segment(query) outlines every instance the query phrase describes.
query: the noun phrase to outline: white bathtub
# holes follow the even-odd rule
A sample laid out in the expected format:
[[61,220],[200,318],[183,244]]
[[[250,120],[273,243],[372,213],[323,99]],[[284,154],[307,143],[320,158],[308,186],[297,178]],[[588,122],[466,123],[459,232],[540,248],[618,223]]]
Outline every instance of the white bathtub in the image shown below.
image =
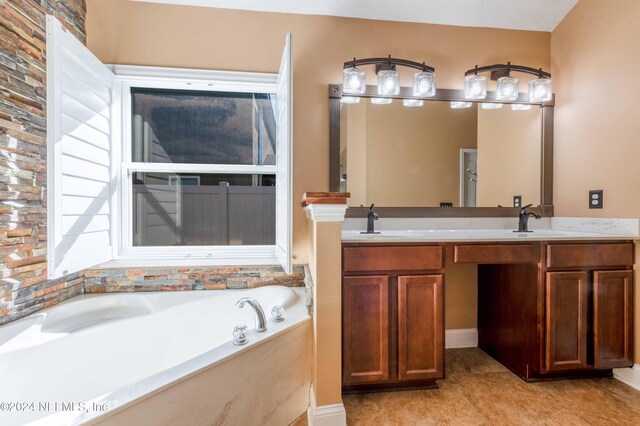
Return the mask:
[[[109,423],[118,424],[263,424],[286,425],[304,412],[307,406],[310,377],[311,323],[306,306],[305,289],[270,286],[247,290],[238,290],[85,295],[0,327],[0,405],[0,425]],[[249,305],[237,310],[234,302],[245,296],[252,296],[262,304],[268,319],[272,306],[279,304],[286,308],[285,321],[277,324],[269,319],[266,332],[255,333],[255,314]],[[233,327],[244,323],[250,328],[248,345],[235,347],[231,342]]]

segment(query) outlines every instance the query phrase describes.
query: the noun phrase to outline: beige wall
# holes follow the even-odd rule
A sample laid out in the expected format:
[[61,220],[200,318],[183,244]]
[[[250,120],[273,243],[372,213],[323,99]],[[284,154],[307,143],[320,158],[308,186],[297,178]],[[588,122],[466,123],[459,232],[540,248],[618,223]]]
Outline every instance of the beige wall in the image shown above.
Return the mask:
[[[637,53],[640,36],[640,3],[636,0],[618,0],[614,2],[599,0],[581,0],[553,32],[551,46],[553,83],[557,98],[555,118],[554,202],[556,215],[588,217],[640,217],[640,142],[639,95],[640,91],[640,58]],[[640,293],[638,286],[640,275],[636,271],[635,361],[640,364]],[[602,210],[588,210],[588,193],[590,189],[604,189],[604,206]]]
[[[126,0],[87,0],[87,39],[89,48],[104,62],[124,64],[270,72],[277,72],[286,31],[294,34],[294,203],[294,263],[307,263],[307,224],[298,202],[304,192],[328,190],[328,83],[341,83],[342,63],[354,57],[389,55],[426,62],[436,67],[438,88],[462,88],[464,71],[476,65],[510,61],[548,69],[550,64],[549,47],[550,33],[418,24],[316,16],[266,13],[190,7],[135,2]],[[404,84],[409,84],[410,72],[403,72]],[[374,73],[368,69],[371,79]]]
[[541,133],[542,113],[540,108],[535,107],[527,111],[512,111],[508,105],[500,109],[492,110],[478,109],[478,164],[477,205],[485,207],[513,206],[513,196],[521,194],[523,204],[540,204],[540,179]]
[[478,286],[477,281],[478,267],[474,264],[451,264],[446,266],[445,277],[445,329],[456,329],[477,328],[477,314]]

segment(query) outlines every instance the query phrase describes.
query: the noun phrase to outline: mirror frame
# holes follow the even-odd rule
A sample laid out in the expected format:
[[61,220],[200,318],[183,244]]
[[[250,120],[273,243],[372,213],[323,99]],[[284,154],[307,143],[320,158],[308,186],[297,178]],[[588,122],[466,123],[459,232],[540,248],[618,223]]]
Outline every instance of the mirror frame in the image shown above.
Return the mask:
[[[542,107],[542,115],[540,180],[541,196],[540,205],[533,210],[545,217],[553,217],[553,151],[555,94],[550,102],[538,103],[529,103],[527,94],[519,92],[519,98],[514,102],[497,101],[495,97],[495,91],[487,91],[487,98],[480,101],[469,100],[464,98],[464,90],[446,89],[437,89],[435,96],[429,98],[413,96],[411,87],[402,87],[399,96],[377,96],[377,86],[367,85],[365,93],[358,97],[365,98],[383,97],[397,99],[422,99],[426,101],[456,101],[480,103],[487,102],[509,104],[527,104]],[[390,207],[380,206],[375,208],[383,218],[415,218],[424,217],[439,218],[474,217],[517,217],[519,209],[514,207],[454,207],[450,208],[434,207]],[[340,192],[340,112],[342,93],[342,86],[337,84],[329,84],[329,130],[330,154],[329,187],[332,192]],[[351,218],[366,217],[368,207],[351,207],[347,209],[346,217]]]

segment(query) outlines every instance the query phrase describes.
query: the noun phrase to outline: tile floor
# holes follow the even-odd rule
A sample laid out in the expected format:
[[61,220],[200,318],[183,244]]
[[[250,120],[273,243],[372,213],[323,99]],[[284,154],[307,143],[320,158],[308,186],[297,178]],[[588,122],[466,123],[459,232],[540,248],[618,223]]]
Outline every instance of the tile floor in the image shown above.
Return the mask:
[[[434,390],[393,392],[347,395],[343,397],[349,426],[362,425],[540,425],[640,425],[640,392],[614,379],[597,379],[526,383],[478,348],[446,350],[446,369],[447,379],[439,382],[440,389]],[[306,416],[302,416],[292,426],[307,426]]]

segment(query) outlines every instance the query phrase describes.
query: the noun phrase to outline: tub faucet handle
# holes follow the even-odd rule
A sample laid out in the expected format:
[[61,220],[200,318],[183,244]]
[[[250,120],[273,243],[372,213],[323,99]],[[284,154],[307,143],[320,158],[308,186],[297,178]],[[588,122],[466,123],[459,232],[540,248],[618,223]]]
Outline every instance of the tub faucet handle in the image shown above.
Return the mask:
[[233,334],[234,339],[233,344],[239,346],[248,343],[247,333],[248,329],[247,325],[242,324],[234,327]]
[[272,319],[274,322],[280,322],[284,321],[284,316],[285,310],[283,306],[279,305],[275,305],[272,309],[271,311]]

